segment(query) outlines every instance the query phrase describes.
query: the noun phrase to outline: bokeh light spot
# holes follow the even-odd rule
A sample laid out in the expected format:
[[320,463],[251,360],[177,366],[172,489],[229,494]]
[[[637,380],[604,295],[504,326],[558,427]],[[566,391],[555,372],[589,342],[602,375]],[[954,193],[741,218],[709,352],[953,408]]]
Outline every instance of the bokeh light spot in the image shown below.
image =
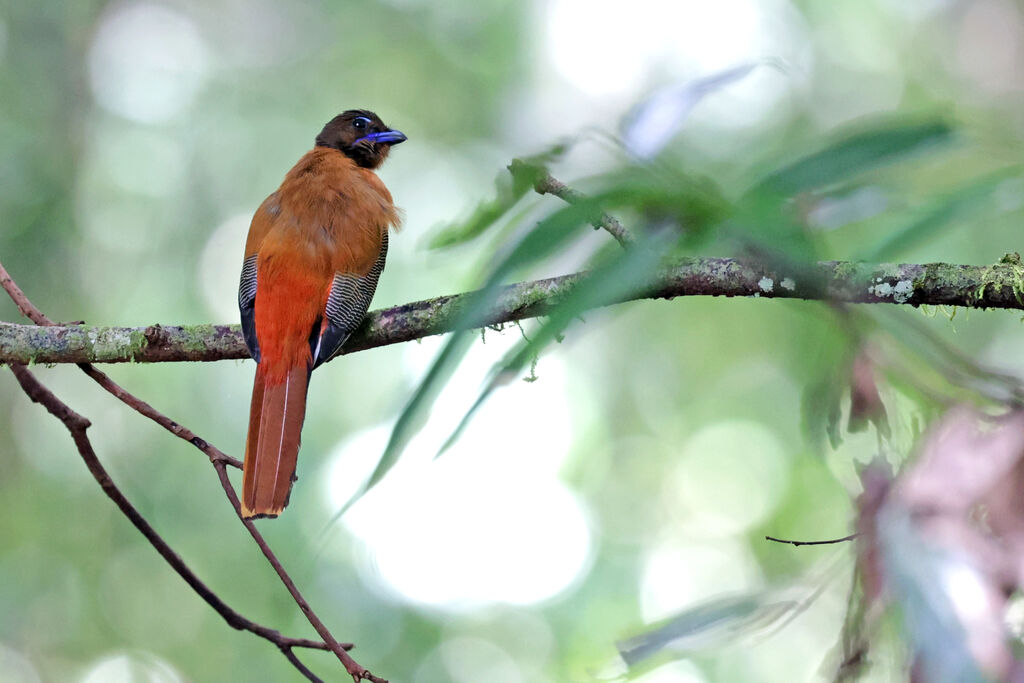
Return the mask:
[[491,683],[522,683],[524,679],[517,664],[506,652],[491,641],[472,637],[460,637],[445,641],[440,647],[442,659],[451,676],[452,683],[475,683],[479,681],[487,681]]
[[184,679],[167,663],[153,654],[146,652],[131,652],[106,656],[94,663],[80,679],[80,683],[182,683]]
[[756,561],[745,544],[727,540],[718,540],[714,542],[668,543],[654,549],[646,559],[640,590],[643,619],[649,623],[672,615],[696,602],[716,596],[761,587],[762,577]]
[[634,679],[634,683],[704,683],[707,679],[693,663],[686,661],[677,661],[665,664]]
[[683,455],[663,490],[664,504],[669,513],[689,532],[701,536],[710,536],[740,533],[766,518],[786,493],[789,474],[789,463],[779,439],[770,431],[758,423],[747,421],[722,421],[702,428],[691,437],[683,448]]
[[251,214],[244,213],[233,216],[225,221],[213,231],[203,249],[199,262],[198,275],[203,301],[215,322],[236,321],[239,315],[237,293],[246,236],[252,219]]
[[[451,610],[471,609],[491,603],[531,604],[553,597],[566,589],[588,568],[591,555],[590,528],[583,506],[558,478],[558,468],[571,446],[571,426],[567,406],[564,368],[556,355],[543,359],[540,381],[530,384],[516,381],[493,394],[452,449],[434,462],[433,456],[479,391],[479,380],[489,366],[520,338],[518,330],[507,334],[489,334],[487,344],[474,347],[449,387],[442,393],[427,424],[386,479],[348,512],[342,522],[364,544],[363,569],[369,579],[410,601]],[[342,445],[328,466],[328,500],[332,512],[340,508],[372,469],[385,446],[390,429],[381,427],[355,436]],[[418,367],[433,351],[420,348],[411,362]],[[509,429],[509,425],[532,425],[529,429]],[[436,350],[439,340],[422,344]]]
[[548,20],[548,49],[552,62],[560,74],[578,88],[593,95],[627,93],[645,85],[644,80],[661,71],[705,75],[767,57],[785,57],[791,48],[785,44],[794,14],[787,2],[757,2],[753,0],[727,0],[711,3],[676,2],[668,3],[657,0],[635,0],[625,12],[621,3],[610,0],[558,0],[550,5]]
[[29,659],[17,651],[0,643],[0,671],[3,675],[3,680],[9,683],[42,683],[41,678]]
[[117,6],[102,17],[89,54],[90,81],[94,95],[99,104],[109,111],[129,119],[146,123],[159,123],[167,121],[189,107],[207,77],[207,50],[194,23],[182,13],[165,6],[148,2],[137,2]]

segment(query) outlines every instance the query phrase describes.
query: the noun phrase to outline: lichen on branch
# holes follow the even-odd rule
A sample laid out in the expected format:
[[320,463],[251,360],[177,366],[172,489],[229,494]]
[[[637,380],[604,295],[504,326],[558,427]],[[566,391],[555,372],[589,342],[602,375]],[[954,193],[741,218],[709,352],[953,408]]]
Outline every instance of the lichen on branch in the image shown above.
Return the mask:
[[[975,308],[1023,309],[1024,271],[1019,256],[1011,253],[993,265],[976,266],[945,263],[917,264],[878,264],[834,261],[822,262],[798,269],[728,258],[685,258],[677,261],[651,278],[650,286],[629,299],[670,299],[681,296],[712,296],[798,299],[848,303],[957,306]],[[113,327],[79,325],[40,327],[0,321],[0,363],[84,363],[207,361],[248,358],[238,325]],[[371,312],[342,349],[342,354],[408,341],[451,331],[470,294],[459,294],[420,301]],[[575,274],[506,286],[479,324],[489,325],[541,316],[550,311],[586,273]]]

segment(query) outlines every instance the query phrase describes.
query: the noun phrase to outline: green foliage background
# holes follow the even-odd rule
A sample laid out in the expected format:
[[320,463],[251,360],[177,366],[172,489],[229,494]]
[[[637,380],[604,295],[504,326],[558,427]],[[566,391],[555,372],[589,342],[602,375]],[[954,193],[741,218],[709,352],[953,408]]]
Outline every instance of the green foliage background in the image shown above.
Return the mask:
[[[853,324],[901,368],[883,388],[893,432],[884,444],[873,430],[849,435],[829,414],[846,407],[844,383],[857,338],[825,304],[754,300],[679,299],[623,305],[568,326],[564,342],[542,350],[531,392],[546,393],[545,360],[564,362],[574,434],[560,479],[579,496],[591,522],[593,554],[581,577],[556,597],[533,605],[494,604],[454,611],[415,605],[371,587],[356,569],[362,547],[344,531],[331,536],[325,553],[318,533],[333,514],[317,481],[333,448],[348,435],[397,418],[424,375],[400,347],[360,353],[329,364],[312,381],[298,485],[286,516],[261,528],[336,636],[357,642],[357,660],[393,681],[583,681],[605,675],[616,660],[615,642],[645,631],[642,588],[656,557],[680,557],[682,608],[741,591],[827,584],[816,601],[776,635],[746,622],[681,664],[646,665],[646,680],[802,680],[831,676],[849,585],[850,547],[797,549],[763,542],[764,534],[808,540],[849,533],[859,466],[879,452],[898,463],[939,404],[932,397],[974,397],[947,379],[948,345],[1010,370],[1024,362],[1017,313],[858,310]],[[407,213],[374,302],[375,308],[479,287],[531,225],[562,208],[557,200],[527,194],[496,222],[473,226],[476,239],[438,239],[464,230],[512,158],[540,153],[574,130],[526,105],[532,92],[563,88],[574,107],[587,104],[547,61],[545,3],[298,2],[28,3],[6,0],[0,10],[0,256],[29,297],[54,320],[123,325],[227,322],[243,245],[217,229],[252,212],[335,112],[368,106],[409,136],[380,174]],[[795,264],[806,258],[990,263],[1018,248],[1024,191],[1017,169],[1024,129],[1024,19],[1015,4],[993,0],[907,11],[877,0],[863,3],[797,3],[779,17],[801,22],[811,58],[783,103],[750,124],[731,129],[701,115],[702,102],[650,171],[587,137],[549,166],[556,176],[600,197],[639,235],[668,218],[688,217],[691,231],[672,252],[724,255],[764,251]],[[25,399],[9,376],[0,391],[0,680],[80,681],[106,657],[128,653],[139,681],[297,680],[297,674],[268,643],[226,627],[160,560],[93,484],[60,425]],[[241,613],[294,636],[312,633],[235,519],[205,458],[104,395],[73,367],[37,368],[41,379],[92,421],[96,448],[129,498],[208,583]],[[97,32],[112,15],[134,7],[153,7],[190,26],[203,49],[201,60],[162,65],[170,71],[201,63],[197,92],[149,122],[106,107],[91,78]],[[250,363],[111,367],[115,380],[227,452],[240,453],[247,419]],[[607,234],[581,230],[551,254],[532,250],[500,279],[552,276],[611,259]],[[879,644],[870,681],[903,676],[898,638]],[[987,21],[1003,27],[1007,62],[971,32]],[[729,504],[755,498],[768,511],[751,523],[729,519]],[[653,68],[636,93],[706,73],[667,74]],[[629,103],[603,107],[602,129],[615,134]],[[885,106],[864,105],[875,89],[897,82],[902,91]],[[324,654],[305,654],[312,667],[325,674],[336,665]],[[510,415],[503,441],[530,429]],[[591,49],[616,49],[613,35],[595,35]],[[935,145],[903,155],[918,134]],[[4,298],[0,318],[17,321],[17,310]],[[821,579],[821,564],[838,555],[839,567]],[[700,212],[690,212],[696,196],[713,198]]]

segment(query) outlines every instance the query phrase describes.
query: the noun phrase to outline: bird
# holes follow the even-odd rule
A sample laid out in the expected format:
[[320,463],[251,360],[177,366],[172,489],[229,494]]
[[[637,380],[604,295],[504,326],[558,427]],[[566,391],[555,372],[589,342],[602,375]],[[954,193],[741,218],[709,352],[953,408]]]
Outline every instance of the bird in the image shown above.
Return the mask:
[[264,200],[253,216],[246,241],[238,297],[244,342],[256,363],[244,460],[241,514],[246,519],[277,517],[287,505],[295,475],[309,379],[313,370],[334,356],[361,322],[373,296],[386,260],[389,230],[400,227],[400,215],[387,188],[375,172],[388,156],[391,147],[408,139],[402,132],[387,127],[374,112],[353,108],[333,117],[315,138],[315,144],[285,176],[279,188]]

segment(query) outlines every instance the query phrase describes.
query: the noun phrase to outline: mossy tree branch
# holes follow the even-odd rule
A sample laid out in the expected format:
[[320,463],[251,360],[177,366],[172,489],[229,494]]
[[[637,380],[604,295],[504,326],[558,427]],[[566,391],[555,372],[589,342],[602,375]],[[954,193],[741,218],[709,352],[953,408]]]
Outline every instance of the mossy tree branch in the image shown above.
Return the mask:
[[[686,258],[661,271],[646,290],[634,296],[632,300],[700,296],[782,298],[851,303],[882,303],[912,305],[936,305],[1024,310],[1024,271],[1018,255],[1010,254],[995,265],[977,266],[943,263],[921,264],[874,264],[833,261],[793,270],[729,258]],[[79,325],[45,327],[0,322],[0,363],[84,363],[209,361],[248,358],[238,325],[107,327]],[[450,332],[469,294],[461,294],[420,301],[369,313],[362,326],[345,345],[343,354]],[[551,310],[580,279],[583,273],[509,285],[479,324],[483,326],[541,316]]]

